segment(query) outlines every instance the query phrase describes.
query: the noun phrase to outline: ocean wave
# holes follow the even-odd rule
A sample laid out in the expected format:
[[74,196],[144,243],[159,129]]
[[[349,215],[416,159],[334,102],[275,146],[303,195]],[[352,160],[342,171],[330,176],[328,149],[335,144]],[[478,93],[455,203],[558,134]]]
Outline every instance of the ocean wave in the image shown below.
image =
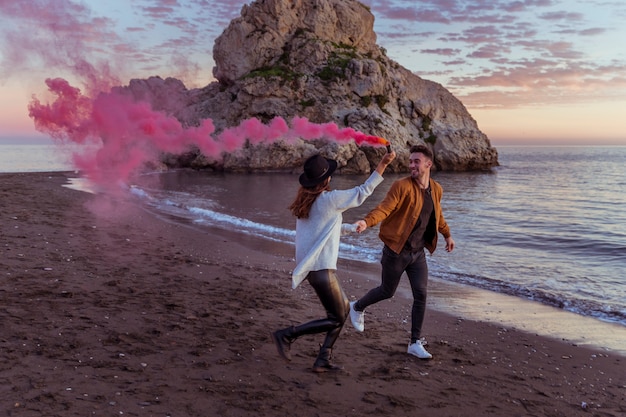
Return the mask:
[[546,289],[534,288],[518,284],[510,283],[487,277],[461,273],[450,271],[433,272],[433,276],[445,280],[475,287],[502,294],[509,295],[537,302],[581,315],[593,317],[603,321],[626,325],[626,309],[622,306],[615,306],[599,300],[594,300],[587,298],[569,298],[561,294],[556,293]]

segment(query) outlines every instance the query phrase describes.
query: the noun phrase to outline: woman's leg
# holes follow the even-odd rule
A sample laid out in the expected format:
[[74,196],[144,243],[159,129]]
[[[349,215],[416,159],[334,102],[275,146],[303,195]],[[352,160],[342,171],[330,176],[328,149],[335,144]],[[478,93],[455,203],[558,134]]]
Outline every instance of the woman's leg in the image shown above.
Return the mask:
[[315,290],[319,298],[327,313],[327,320],[335,325],[334,327],[327,330],[326,336],[313,367],[313,371],[318,372],[323,372],[337,368],[330,364],[330,360],[332,349],[339,335],[349,313],[349,302],[338,281],[335,271],[329,270],[311,272],[309,276],[309,281]]
[[285,359],[289,360],[289,346],[297,338],[302,335],[326,332],[326,336],[318,357],[322,363],[328,364],[328,360],[330,356],[330,352],[341,330],[349,312],[349,305],[348,300],[343,291],[336,276],[335,271],[329,270],[321,270],[319,271],[313,271],[308,274],[307,279],[315,291],[326,311],[327,318],[314,320],[297,326],[293,326],[276,332],[273,335],[275,341],[279,352]]

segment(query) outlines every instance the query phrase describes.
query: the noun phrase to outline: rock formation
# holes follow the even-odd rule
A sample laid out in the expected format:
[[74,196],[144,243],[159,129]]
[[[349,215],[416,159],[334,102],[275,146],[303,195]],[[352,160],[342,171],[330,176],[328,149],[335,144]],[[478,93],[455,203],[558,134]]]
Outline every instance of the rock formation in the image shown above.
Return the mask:
[[[151,101],[154,107],[173,115],[186,125],[197,125],[204,118],[212,119],[218,132],[253,116],[266,123],[278,115],[288,121],[295,116],[305,117],[315,123],[335,122],[339,127],[351,127],[362,132],[387,138],[399,155],[390,169],[399,172],[408,170],[408,144],[428,143],[434,151],[436,168],[440,170],[469,170],[486,169],[498,165],[497,153],[462,103],[441,85],[421,78],[387,57],[384,49],[377,45],[373,29],[374,17],[368,7],[354,0],[258,0],[243,7],[239,18],[234,19],[216,40],[213,50],[215,64],[213,74],[217,80],[204,88],[189,90],[179,80],[154,77],[147,80],[133,80],[127,88],[136,98]],[[219,162],[194,153],[178,157],[176,161],[196,167],[230,170],[298,170],[304,159],[317,151],[338,160],[341,173],[368,173],[381,157],[382,149],[349,144],[341,145],[324,140],[300,141],[288,144],[281,142],[269,145],[251,145],[226,155]]]

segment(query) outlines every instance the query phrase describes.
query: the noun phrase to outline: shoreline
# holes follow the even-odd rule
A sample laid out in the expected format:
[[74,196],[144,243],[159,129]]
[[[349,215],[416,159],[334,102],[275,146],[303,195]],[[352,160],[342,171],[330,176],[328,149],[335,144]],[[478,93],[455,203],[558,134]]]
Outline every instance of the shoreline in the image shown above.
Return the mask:
[[[571,312],[538,302],[467,285],[430,277],[427,308],[462,319],[478,321],[519,330],[571,344],[602,350],[626,357],[626,326]],[[355,281],[358,292],[346,294],[352,300],[361,296],[369,289],[380,284],[380,264],[341,258],[338,261],[338,276],[343,286],[348,281]],[[227,236],[252,250],[269,253],[291,259],[294,253],[293,245],[275,242],[249,234],[224,230],[217,227],[203,226],[202,228],[219,235]],[[410,303],[413,299],[407,279],[402,278],[395,297],[402,297]],[[167,221],[161,213],[148,209],[150,213]],[[292,269],[296,262],[288,262]],[[172,222],[176,222],[183,219],[178,218]]]
[[[515,329],[575,345],[598,349],[620,355],[626,358],[626,327],[618,323],[613,323],[563,310],[534,301],[470,286],[438,279],[430,278],[427,308],[461,319],[484,322],[492,325]],[[344,272],[342,277],[359,280],[368,284],[363,287],[370,288],[379,285],[380,266],[356,261],[339,260],[340,273]],[[411,302],[412,296],[407,279],[402,279],[395,297],[401,296]]]
[[[293,362],[285,363],[277,355],[268,331],[319,317],[324,313],[307,283],[292,291],[290,283],[293,255],[287,248],[213,229],[204,232],[158,216],[137,205],[63,187],[73,173],[0,174],[0,201],[2,246],[0,291],[3,328],[0,338],[0,408],[16,415],[94,415],[263,416],[291,415],[295,406],[301,416],[374,414],[381,416],[411,416],[418,412],[434,417],[488,414],[500,416],[620,416],[626,411],[624,357],[616,353],[539,335],[533,331],[469,318],[456,307],[448,314],[433,306],[459,292],[432,280],[424,332],[435,359],[423,362],[406,354],[410,304],[399,296],[367,309],[365,333],[356,333],[348,321],[334,349],[335,361],[344,366],[344,372],[318,375],[309,372],[323,335],[302,336],[292,347]],[[348,296],[359,296],[378,280],[378,265],[372,265],[375,274],[355,263],[340,261],[339,276]]]
[[[626,322],[612,321],[610,317],[596,316],[557,307],[517,295],[503,293],[478,286],[451,281],[430,275],[434,286],[437,281],[447,289],[446,300],[435,303],[432,307],[451,314],[463,314],[475,319],[498,323],[505,322],[508,326],[524,328],[545,335],[557,335],[561,338],[626,354],[626,343],[614,334],[621,334],[626,339]],[[51,171],[67,174],[72,173],[68,186],[73,189],[90,193],[96,193],[84,179],[78,177],[76,171]],[[274,241],[242,232],[241,238],[260,251],[265,243],[252,243],[256,239],[271,245],[276,245]],[[380,273],[378,262],[363,261],[340,258],[339,262],[362,262],[362,267],[371,269],[371,275],[375,277]],[[529,326],[534,318],[528,309],[538,308],[541,312],[542,323]],[[227,231],[218,227],[212,230],[210,226],[205,226],[214,233],[226,233]],[[145,208],[156,216],[165,215],[149,208]],[[480,299],[485,304],[471,303],[472,299]],[[505,314],[507,309],[513,310],[519,318],[512,314]],[[568,323],[565,329],[559,328],[562,321]],[[578,318],[582,318],[583,328],[579,328],[582,323],[576,323]],[[551,315],[556,315],[555,322],[551,322]],[[448,306],[445,301],[452,301],[452,306]],[[172,216],[184,222],[185,218]],[[568,299],[561,302],[567,305]],[[483,305],[487,306],[482,314]],[[36,174],[38,172],[23,172]],[[294,248],[288,247],[289,252]],[[461,293],[455,297],[456,292]]]

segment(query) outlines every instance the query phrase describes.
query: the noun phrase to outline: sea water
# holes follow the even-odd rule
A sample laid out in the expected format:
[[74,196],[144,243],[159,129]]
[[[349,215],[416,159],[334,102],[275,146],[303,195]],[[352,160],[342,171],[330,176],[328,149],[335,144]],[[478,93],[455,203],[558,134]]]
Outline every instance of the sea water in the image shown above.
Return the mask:
[[61,148],[51,143],[47,144],[30,144],[4,143],[0,142],[0,172],[43,172],[70,171],[73,169],[71,163],[71,155],[68,148]]
[[[437,172],[432,175],[443,187],[443,211],[456,243],[456,251],[446,254],[441,238],[439,249],[428,259],[431,278],[522,298],[599,320],[626,326],[626,184],[626,147],[577,146],[529,147],[498,147],[500,166],[488,171],[460,173],[454,172]],[[295,220],[287,209],[298,189],[297,174],[262,173],[246,174],[226,174],[183,170],[142,176],[130,185],[131,194],[155,210],[196,225],[217,227],[291,245],[295,237]],[[339,257],[373,263],[378,263],[382,245],[375,226],[362,234],[343,238]],[[26,165],[15,165],[16,157],[8,156],[25,150],[0,144],[0,172],[69,170],[68,164],[54,165],[52,156]],[[406,174],[385,174],[385,180],[362,206],[344,213],[344,222],[355,222],[381,201],[392,182]],[[334,175],[331,184],[336,189],[350,188],[364,182],[366,175]],[[37,155],[37,151],[29,145],[28,155]]]
[[[441,246],[429,259],[431,276],[529,299],[581,314],[626,324],[626,286],[624,282],[626,267],[626,147],[500,147],[500,166],[490,171],[462,173],[436,173],[432,176],[443,185],[444,191],[442,206],[456,243],[456,250],[448,255]],[[293,242],[295,221],[287,209],[298,189],[297,174],[207,174],[185,171],[161,174],[137,187],[152,197],[152,204],[171,214],[188,218],[197,223],[237,230],[276,241]],[[381,246],[375,227],[362,234],[343,238],[340,257],[374,263],[379,262]],[[404,175],[387,174],[383,183],[361,207],[347,211],[344,215],[344,222],[355,222],[381,201],[392,182]],[[366,176],[335,175],[331,183],[337,189],[350,188],[363,182]]]

